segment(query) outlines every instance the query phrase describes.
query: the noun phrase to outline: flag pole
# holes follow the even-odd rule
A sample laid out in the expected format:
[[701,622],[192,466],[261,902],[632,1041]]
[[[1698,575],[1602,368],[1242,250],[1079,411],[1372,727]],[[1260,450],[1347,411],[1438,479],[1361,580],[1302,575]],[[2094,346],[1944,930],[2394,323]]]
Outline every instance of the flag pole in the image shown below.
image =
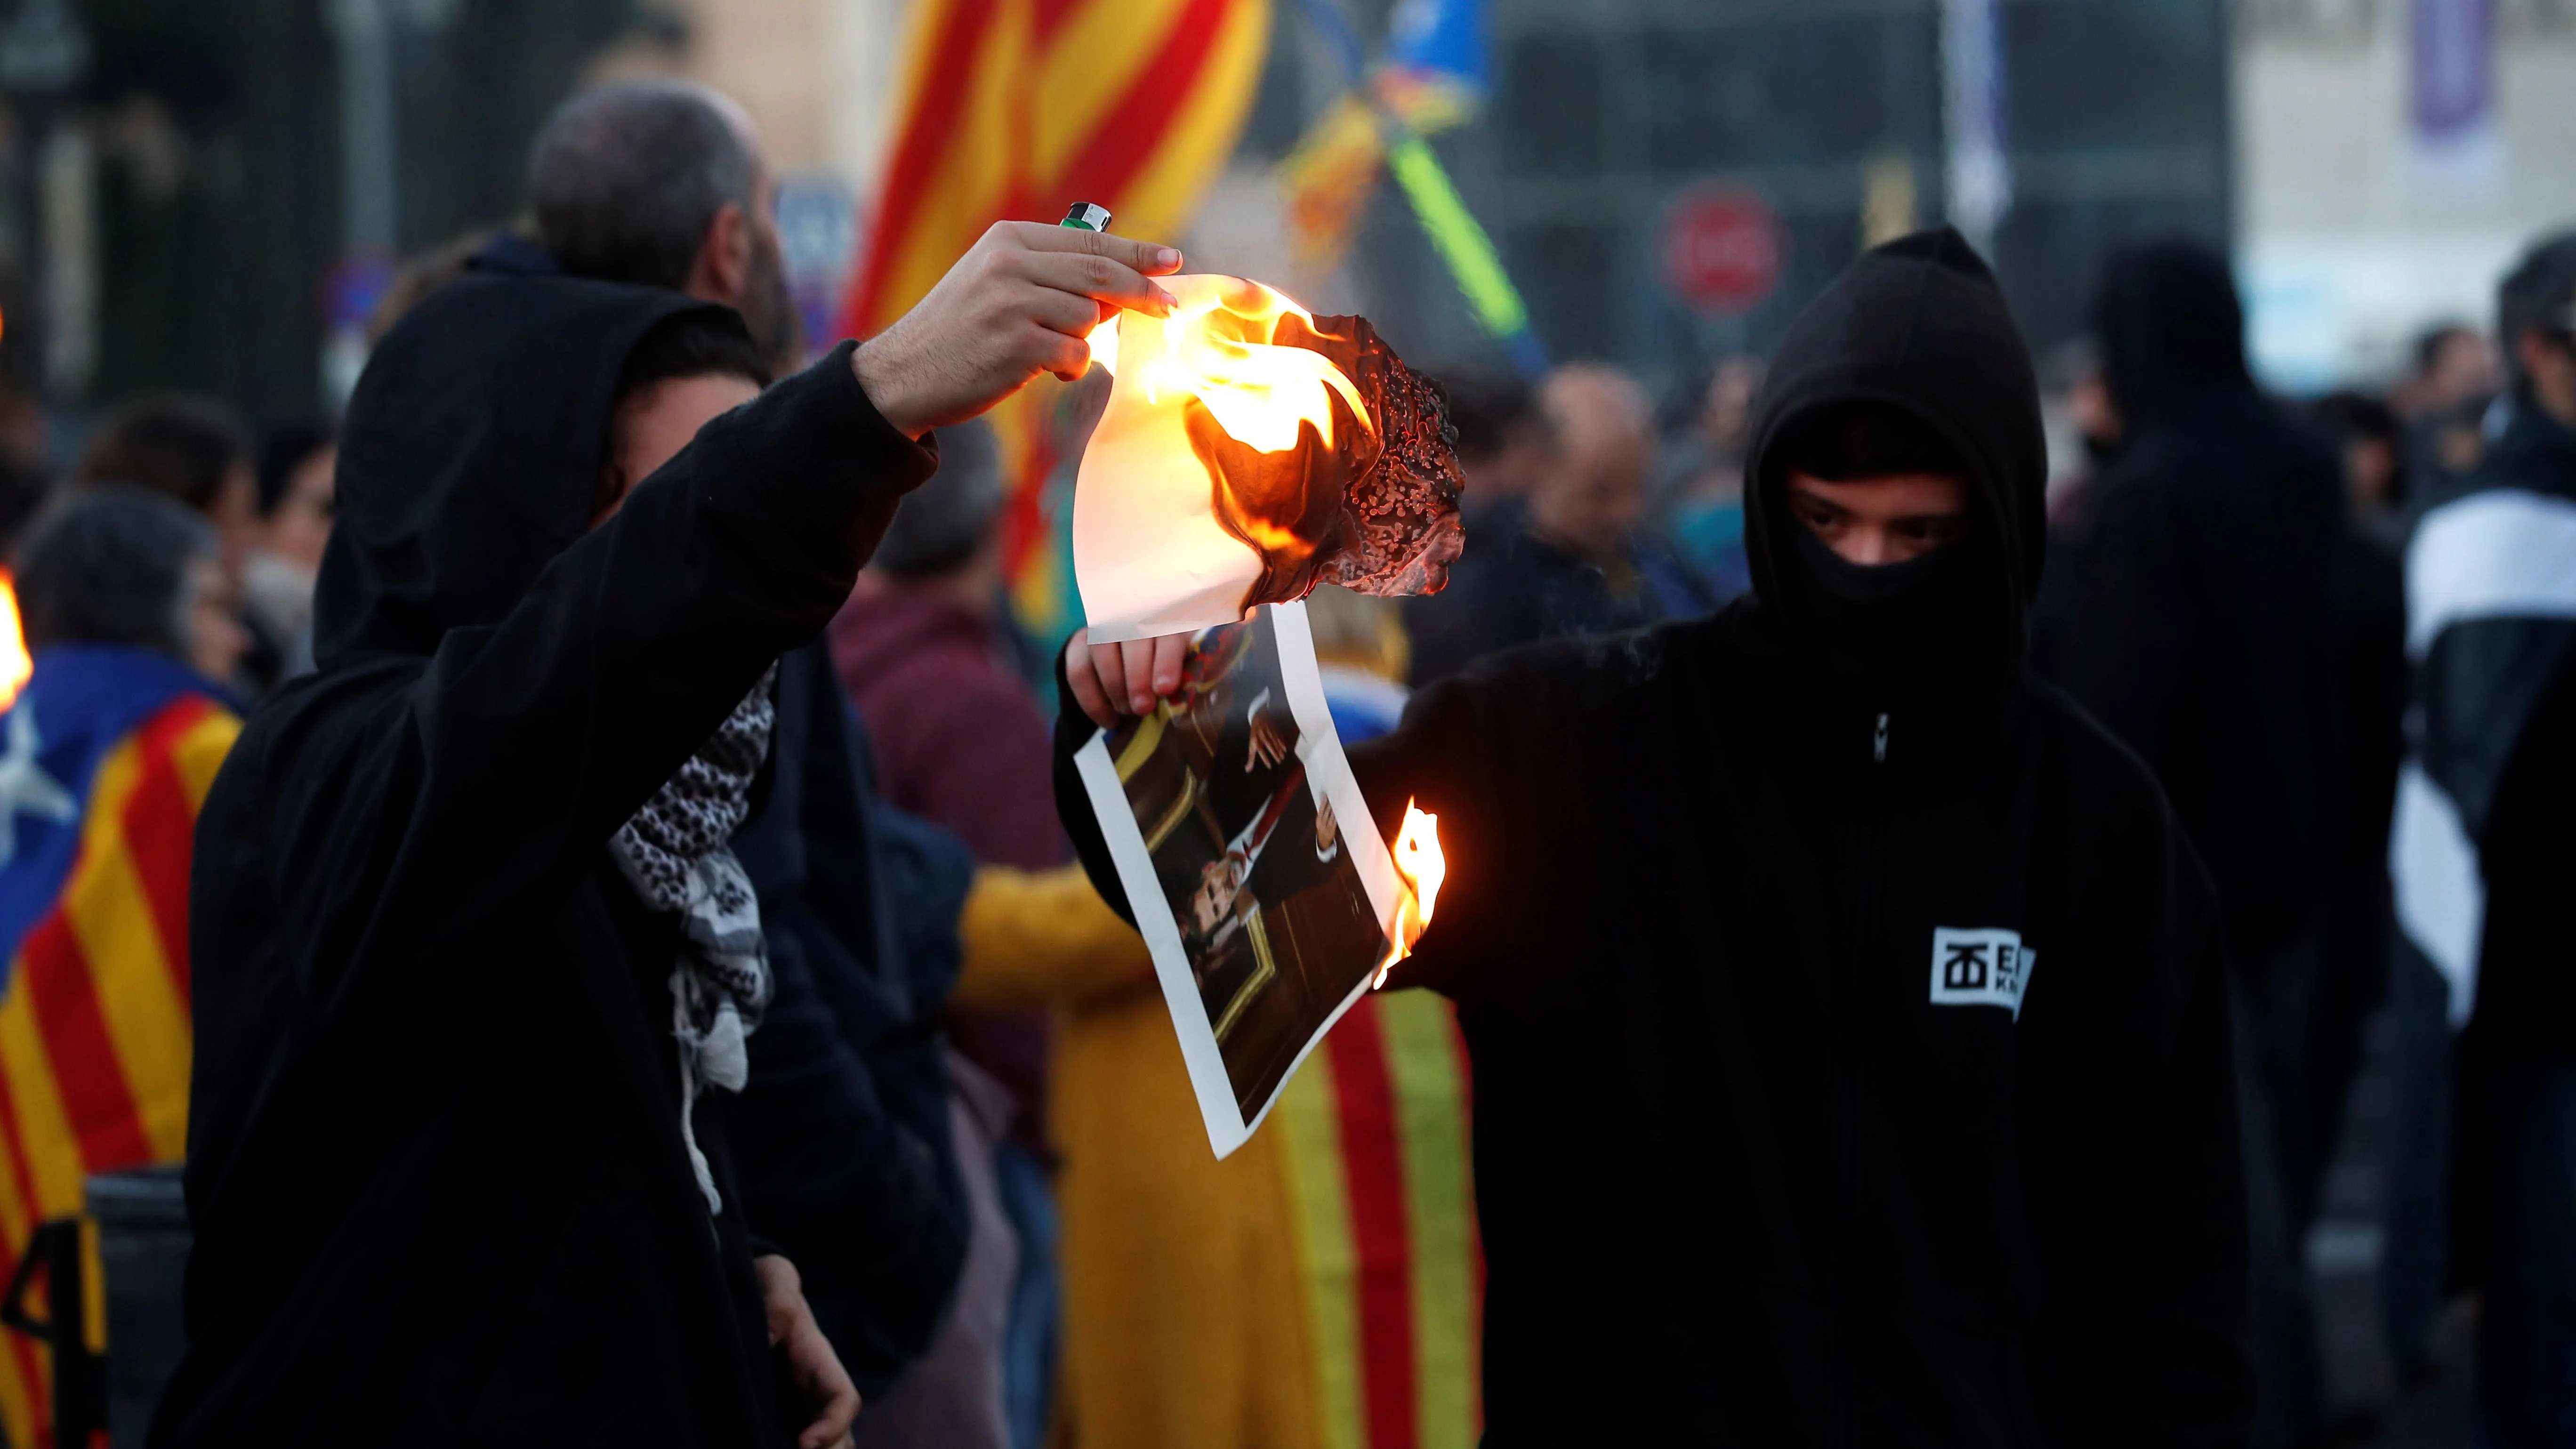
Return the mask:
[[1531,324],[1525,304],[1484,227],[1469,208],[1427,140],[1381,102],[1368,82],[1364,47],[1333,0],[1298,0],[1298,5],[1340,61],[1351,89],[1368,106],[1387,148],[1386,161],[1420,223],[1482,327],[1503,346],[1516,371],[1533,383],[1549,370],[1548,354]]

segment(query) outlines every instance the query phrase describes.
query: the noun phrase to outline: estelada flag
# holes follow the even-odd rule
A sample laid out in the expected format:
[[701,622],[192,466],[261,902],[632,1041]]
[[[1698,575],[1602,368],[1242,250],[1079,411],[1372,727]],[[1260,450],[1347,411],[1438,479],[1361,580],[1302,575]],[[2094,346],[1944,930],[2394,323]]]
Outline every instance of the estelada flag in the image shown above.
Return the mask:
[[[14,1273],[36,1225],[80,1212],[85,1176],[182,1159],[192,1047],[187,952],[187,905],[193,831],[199,808],[241,726],[215,687],[173,660],[142,649],[75,645],[41,652],[24,690],[0,720],[0,1043],[0,1281]],[[0,1329],[0,1430],[13,1445],[50,1443],[50,1368],[44,1347],[22,1335]]]
[[[993,223],[1008,218],[1052,223],[1077,201],[1108,207],[1120,235],[1173,242],[1232,151],[1260,78],[1271,22],[1270,0],[916,0],[910,17],[894,144],[871,216],[871,233],[840,321],[841,335],[868,338],[910,309]],[[1030,567],[1061,573],[1059,551],[1047,549],[1038,492],[1052,463],[1047,406],[1053,391],[1042,385],[993,414],[1015,490],[1004,547],[1025,616],[1039,595],[1067,596],[1069,577],[1048,586],[1023,576]]]

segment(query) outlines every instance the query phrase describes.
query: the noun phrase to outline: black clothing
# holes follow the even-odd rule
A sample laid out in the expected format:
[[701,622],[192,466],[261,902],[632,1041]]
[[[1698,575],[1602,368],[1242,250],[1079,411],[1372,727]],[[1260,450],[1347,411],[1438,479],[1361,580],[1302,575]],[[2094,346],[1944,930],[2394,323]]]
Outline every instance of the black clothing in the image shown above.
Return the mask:
[[2193,243],[2154,243],[2113,260],[2096,315],[2106,383],[2125,426],[2122,456],[2087,492],[2077,568],[2061,571],[2042,601],[2040,668],[2147,761],[2216,880],[2231,961],[2251,980],[2240,990],[2238,1061],[2249,1168],[2255,1350],[2264,1388],[2258,1442],[2296,1443],[2320,1427],[2324,1408],[2304,1247],[2358,1048],[2362,1018],[2385,980],[2385,857],[2403,704],[2401,580],[2395,562],[2351,525],[2340,460],[2330,440],[2296,422],[2255,388],[2243,349],[2244,318],[2225,257]]
[[2448,959],[2435,931],[2415,943],[2450,975],[2454,1006],[2471,1008],[2458,1045],[2457,1145],[2452,1210],[2452,1283],[2464,1289],[2494,1283],[2528,1247],[2494,1237],[2536,1159],[2509,1137],[2519,1091],[2576,1061],[2576,983],[2568,970],[2564,903],[2576,866],[2576,770],[2566,744],[2576,733],[2576,600],[2565,581],[2563,548],[2576,526],[2576,433],[2525,402],[2516,404],[2510,422],[2460,496],[2428,513],[2408,557],[2409,589],[2429,616],[2411,625],[2421,726],[2410,768],[2423,795],[2438,798],[2455,819],[2484,887],[2483,918],[2466,960]]
[[903,492],[931,473],[935,455],[885,425],[856,384],[845,349],[709,426],[604,526],[586,533],[616,377],[647,327],[697,304],[677,295],[567,280],[469,275],[425,299],[379,346],[347,413],[337,524],[320,580],[316,674],[287,683],[250,720],[201,815],[191,909],[196,1051],[187,1187],[196,1240],[186,1295],[192,1346],[154,1425],[156,1444],[764,1444],[784,1441],[776,1381],[718,1097],[702,1097],[696,1129],[728,1208],[712,1219],[683,1152],[670,985],[678,923],[645,910],[603,850],[611,835],[692,753],[781,654],[814,638],[841,603]]
[[[1436,921],[1397,977],[1454,997],[1474,1065],[1477,1194],[1488,1267],[1484,1347],[1487,1444],[2198,1445],[2238,1442],[2245,1416],[2243,1229],[2218,915],[2205,877],[2147,771],[2061,696],[2020,676],[2020,614],[2039,564],[2044,455],[2030,365],[1989,272],[1946,231],[1871,252],[1812,306],[1781,349],[1756,437],[1748,535],[1759,594],[1708,620],[1505,653],[1419,695],[1396,733],[1349,751],[1384,831],[1410,797],[1436,814],[1449,869]],[[1800,566],[1763,457],[1784,426],[1814,407],[1865,399],[1896,404],[1938,429],[1973,466],[1985,562],[1969,588],[1918,597],[1975,638],[1976,665],[1949,671],[1842,669],[1811,643],[1821,621],[1784,582]],[[1067,765],[1058,798],[1095,879],[1119,897],[1088,808]],[[1067,716],[1060,754],[1089,733]]]
[[956,928],[974,865],[962,842],[893,811],[876,796],[859,726],[843,700],[825,646],[816,642],[782,659],[766,799],[732,840],[758,895],[776,992],[750,1042],[750,1083],[727,1112],[745,1217],[797,1266],[809,1303],[864,1398],[880,1393],[932,1340],[965,1259],[969,1212],[954,1158],[940,1021],[961,960]]
[[[2089,491],[2081,572],[2064,571],[2044,596],[2038,666],[2154,768],[2219,887],[2233,959],[2250,971],[2335,916],[2377,912],[2403,705],[2401,582],[2396,567],[2349,525],[2340,464],[2329,441],[2296,423],[2254,389],[2242,350],[2242,315],[2223,258],[2181,243],[2145,247],[2115,263],[2104,285],[2099,320],[2107,381],[2128,431],[2123,456]],[[2355,946],[2350,969],[2378,973],[2377,938]]]
[[1612,570],[1574,556],[1527,530],[1524,506],[1516,500],[1477,509],[1467,518],[1468,549],[1453,566],[1443,592],[1402,600],[1401,609],[1411,648],[1410,680],[1417,687],[1453,675],[1473,661],[1500,650],[1550,639],[1610,633],[1650,624],[1664,617],[1664,608],[1646,573],[1632,562]]
[[[2459,799],[2478,848],[2488,893],[2472,1030],[2480,1040],[2523,1057],[2576,1060],[2576,970],[2570,970],[2565,904],[2576,875],[2576,698],[2576,622],[2522,615],[2473,621],[2444,631],[2425,661],[2425,768]],[[2472,481],[2471,494],[2513,489],[2563,503],[2576,501],[2576,432],[2523,404]]]

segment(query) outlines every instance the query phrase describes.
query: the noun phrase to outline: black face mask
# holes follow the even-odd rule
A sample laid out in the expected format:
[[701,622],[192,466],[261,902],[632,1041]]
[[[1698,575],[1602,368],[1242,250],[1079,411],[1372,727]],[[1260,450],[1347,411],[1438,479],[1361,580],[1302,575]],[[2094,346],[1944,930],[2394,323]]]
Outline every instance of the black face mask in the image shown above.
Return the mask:
[[1981,528],[1968,538],[1912,560],[1886,565],[1859,565],[1841,557],[1803,523],[1792,521],[1786,528],[1791,537],[1795,582],[1811,643],[1837,675],[1878,684],[1915,687],[1990,673],[1976,662],[1994,657],[2000,624],[1989,616],[2001,571],[1991,539]]

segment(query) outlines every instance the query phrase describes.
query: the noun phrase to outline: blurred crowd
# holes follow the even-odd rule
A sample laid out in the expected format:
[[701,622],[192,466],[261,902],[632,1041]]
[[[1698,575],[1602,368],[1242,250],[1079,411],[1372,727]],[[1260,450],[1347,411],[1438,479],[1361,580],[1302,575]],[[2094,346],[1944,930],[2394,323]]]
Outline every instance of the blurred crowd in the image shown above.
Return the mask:
[[[1214,1162],[1144,947],[1075,867],[1056,811],[1049,645],[1023,636],[1006,606],[1004,452],[982,423],[939,429],[935,474],[904,502],[825,636],[777,665],[772,763],[732,841],[766,930],[769,973],[725,1150],[747,1220],[801,1271],[803,1296],[862,1400],[855,1442],[891,1446],[1470,1444],[1480,1431],[1476,1330],[1483,1282],[1467,1152],[1470,1084],[1449,1005],[1421,991],[1364,1000],[1243,1152]],[[2576,710],[2576,660],[2553,627],[2569,598],[2455,576],[2442,529],[2501,496],[2542,501],[2513,533],[2519,568],[2575,576],[2576,424],[2576,237],[2538,242],[2486,321],[2429,329],[2384,389],[2284,400],[2255,386],[2225,256],[2195,242],[2163,241],[2105,257],[2094,335],[2046,359],[2050,532],[2031,660],[2155,769],[2224,902],[2250,1214],[2260,1444],[2331,1443],[2307,1246],[2372,1013],[2384,1014],[2398,1081],[2381,1302],[2392,1358],[2426,1375],[2444,1302],[2484,1293],[2479,1390],[2498,1444],[2566,1443],[2576,1392],[2576,1011],[2552,919],[2575,847],[2566,767],[2547,758]],[[332,541],[344,445],[420,469],[424,495],[471,486],[425,459],[440,438],[340,437],[333,418],[242,419],[207,397],[139,398],[100,417],[57,478],[38,438],[0,455],[0,517],[34,676],[0,730],[0,887],[16,965],[0,1015],[11,1154],[0,1195],[0,1266],[16,1266],[41,1224],[79,1213],[81,1177],[181,1161],[189,1138],[189,832],[240,722],[356,646],[316,635],[316,593],[365,571],[391,597],[455,563],[429,526]],[[1509,647],[1707,615],[1761,588],[1747,556],[1743,490],[1765,360],[1724,357],[1661,398],[1612,365],[1570,362],[1533,384],[1498,374],[1446,378],[1470,539],[1444,593],[1392,603],[1329,590],[1313,602],[1316,642],[1345,741],[1390,729],[1412,691]],[[611,413],[602,507],[678,452],[707,416],[680,396],[717,378],[744,395],[801,362],[757,138],[720,96],[632,82],[569,103],[536,143],[528,216],[418,260],[376,326],[397,357],[403,315],[478,275],[546,269],[730,307],[747,325],[698,337],[661,314],[634,324],[670,356],[593,366]],[[38,1443],[58,1415],[92,1414],[23,1343],[9,1351],[7,1441]],[[2465,875],[2393,881],[2408,868],[2403,776],[2470,850]],[[550,420],[461,467],[497,466],[579,437]],[[1360,1367],[1394,1353],[1413,1365],[1392,1407]],[[520,1008],[489,978],[458,1029]],[[490,496],[482,526],[510,528],[520,503]],[[191,1406],[212,1414],[227,1386],[197,1382]],[[2466,910],[2466,946],[2426,939]],[[469,1184],[434,1211],[486,1212]],[[548,366],[592,367],[573,339]],[[456,1071],[498,1070],[462,1043]]]

